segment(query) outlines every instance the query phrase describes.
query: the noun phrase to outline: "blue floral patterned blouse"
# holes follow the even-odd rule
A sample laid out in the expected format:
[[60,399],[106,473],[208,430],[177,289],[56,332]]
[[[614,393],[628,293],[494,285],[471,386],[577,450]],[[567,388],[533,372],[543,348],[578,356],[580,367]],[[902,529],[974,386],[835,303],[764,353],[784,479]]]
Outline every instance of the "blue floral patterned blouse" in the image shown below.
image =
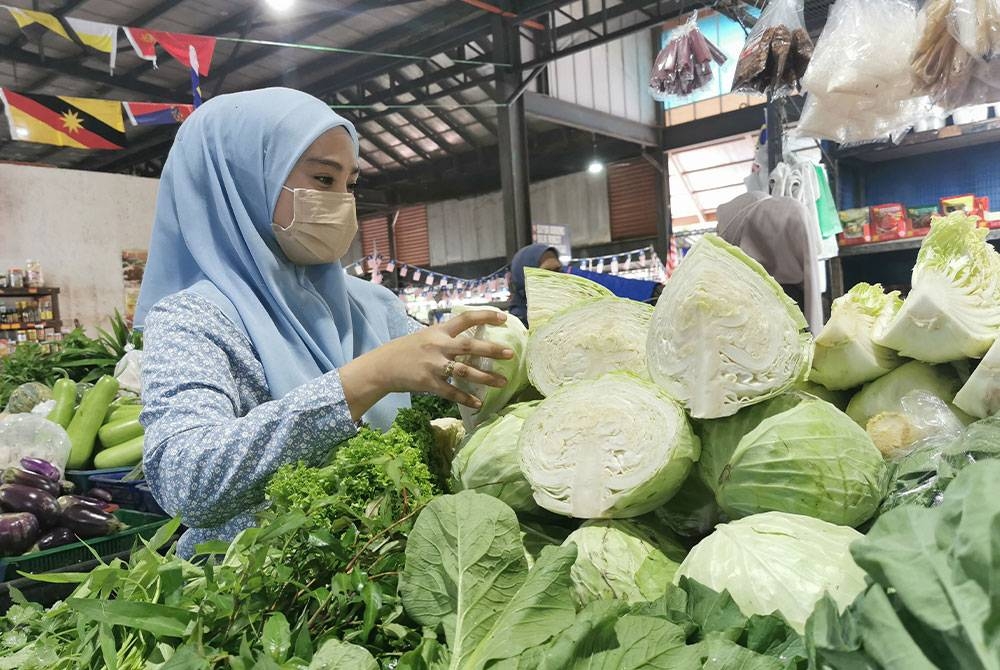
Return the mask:
[[[229,540],[254,523],[254,514],[264,505],[264,489],[271,475],[282,465],[301,461],[317,465],[328,453],[331,446],[353,436],[357,429],[347,405],[338,371],[331,371],[305,384],[277,400],[272,399],[259,358],[248,338],[214,303],[188,290],[161,299],[145,318],[141,424],[145,426],[144,471],[155,498],[167,513],[180,516],[189,529],[180,539],[179,554],[190,557],[198,543],[216,539]],[[390,323],[393,337],[403,336],[421,328],[400,306]]]

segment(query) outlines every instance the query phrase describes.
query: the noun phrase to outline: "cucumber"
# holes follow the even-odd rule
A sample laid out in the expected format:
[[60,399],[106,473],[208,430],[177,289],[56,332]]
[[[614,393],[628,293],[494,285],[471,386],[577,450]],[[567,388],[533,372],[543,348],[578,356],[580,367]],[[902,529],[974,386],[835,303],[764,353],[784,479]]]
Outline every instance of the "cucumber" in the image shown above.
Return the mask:
[[120,385],[115,378],[105,375],[98,380],[96,384],[85,392],[78,408],[66,430],[72,446],[66,469],[79,469],[86,466],[93,455],[96,438],[109,406],[116,396]]
[[99,439],[104,448],[110,448],[126,442],[142,435],[145,431],[137,418],[127,418],[116,421],[106,423],[99,429],[98,434]]
[[99,452],[94,458],[94,465],[96,469],[101,469],[133,466],[142,461],[144,436],[140,436]]
[[115,422],[126,419],[138,418],[143,409],[143,405],[127,405],[112,409],[105,422],[108,423]]
[[74,414],[76,403],[76,382],[66,377],[56,381],[53,386],[53,398],[56,402],[55,406],[48,415],[47,419],[56,423],[65,429],[69,426]]

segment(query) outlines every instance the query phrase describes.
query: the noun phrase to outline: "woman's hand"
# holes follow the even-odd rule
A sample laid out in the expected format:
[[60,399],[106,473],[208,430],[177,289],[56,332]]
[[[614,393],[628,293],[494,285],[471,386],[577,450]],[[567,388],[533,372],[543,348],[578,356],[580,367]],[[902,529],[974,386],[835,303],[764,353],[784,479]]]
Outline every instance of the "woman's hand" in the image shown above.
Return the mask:
[[462,336],[465,331],[483,325],[501,325],[509,316],[501,312],[483,310],[466,312],[444,323],[395,340],[355,359],[339,370],[346,398],[356,421],[385,395],[395,392],[424,392],[431,393],[475,409],[481,406],[480,400],[450,384],[448,378],[463,378],[475,384],[502,388],[508,382],[503,376],[486,372],[455,360],[459,356],[476,356],[501,360],[513,358],[515,352],[503,346]]

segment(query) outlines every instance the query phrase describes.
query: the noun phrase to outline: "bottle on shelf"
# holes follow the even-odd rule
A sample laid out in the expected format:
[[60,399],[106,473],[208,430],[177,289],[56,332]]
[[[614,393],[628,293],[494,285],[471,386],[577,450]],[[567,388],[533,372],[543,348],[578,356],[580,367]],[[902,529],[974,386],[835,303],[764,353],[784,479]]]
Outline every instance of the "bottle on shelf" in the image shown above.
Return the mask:
[[25,269],[24,282],[27,288],[41,288],[44,284],[44,278],[41,263],[36,260],[29,259],[25,261]]

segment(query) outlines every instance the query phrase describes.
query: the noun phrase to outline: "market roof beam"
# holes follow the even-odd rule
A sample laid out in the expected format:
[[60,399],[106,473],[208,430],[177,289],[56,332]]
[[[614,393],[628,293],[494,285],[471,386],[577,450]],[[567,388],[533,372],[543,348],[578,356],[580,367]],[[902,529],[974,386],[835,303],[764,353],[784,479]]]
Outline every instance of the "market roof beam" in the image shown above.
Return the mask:
[[523,94],[527,114],[535,118],[631,142],[641,146],[660,146],[660,140],[658,128],[606,113],[549,96],[529,91]]
[[[402,117],[448,153],[454,153],[445,138],[437,139],[442,133],[432,128],[421,118],[410,109],[394,109]],[[459,124],[436,109],[430,109],[433,115],[455,133],[472,148],[480,146],[481,142]],[[388,89],[380,84],[372,81],[362,85],[362,88],[379,93],[385,93]],[[412,104],[419,105],[419,101]]]
[[[414,140],[390,123],[380,123],[379,126],[385,132],[393,136],[402,144],[407,147],[417,155],[426,160],[432,159],[432,154],[424,149]],[[409,161],[392,149],[388,151],[384,148],[380,146],[383,152],[389,153],[390,156],[395,156],[399,158],[398,162],[402,165],[407,165]],[[358,112],[361,110],[346,110],[350,116],[353,116],[356,124],[367,120]],[[356,101],[343,91],[336,94],[344,100],[345,104],[350,105],[357,105]],[[370,136],[366,135],[365,138],[371,141],[376,134]]]

